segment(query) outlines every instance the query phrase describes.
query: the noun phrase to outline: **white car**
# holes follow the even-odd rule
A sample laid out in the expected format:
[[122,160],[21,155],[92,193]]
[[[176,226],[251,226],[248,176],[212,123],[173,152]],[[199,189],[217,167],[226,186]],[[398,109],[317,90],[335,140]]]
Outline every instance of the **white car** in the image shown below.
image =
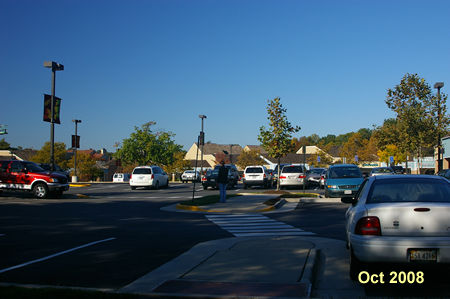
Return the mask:
[[292,165],[287,165],[282,168],[280,175],[280,188],[289,187],[291,186],[295,187],[299,187],[304,185],[306,181],[306,169],[302,166],[304,165],[296,164],[290,164]]
[[414,267],[426,264],[450,264],[450,184],[447,179],[436,176],[418,175],[391,175],[389,176],[372,176],[364,181],[355,197],[341,198],[342,202],[352,204],[346,212],[346,226],[347,246],[350,251],[350,277],[356,281],[360,273],[372,264],[379,263],[395,263],[406,264]]
[[250,186],[262,186],[263,188],[267,188],[271,187],[272,183],[272,177],[268,170],[263,166],[247,166],[244,171],[242,179],[243,184],[243,188],[245,189]]
[[182,182],[184,183],[190,181],[200,181],[200,174],[198,171],[192,170],[188,170],[184,171],[181,177]]
[[130,175],[127,173],[114,173],[113,178],[113,182],[128,182],[130,178]]
[[135,168],[134,167],[129,183],[132,190],[136,189],[138,187],[150,188],[154,189],[158,189],[161,187],[168,187],[169,183],[169,179],[167,174],[158,166],[140,166]]

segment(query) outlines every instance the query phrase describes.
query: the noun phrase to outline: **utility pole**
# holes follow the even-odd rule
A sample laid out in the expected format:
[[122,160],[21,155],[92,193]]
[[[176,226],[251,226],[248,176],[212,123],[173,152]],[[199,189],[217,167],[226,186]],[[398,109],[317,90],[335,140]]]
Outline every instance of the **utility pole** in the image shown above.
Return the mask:
[[72,138],[72,146],[74,153],[74,175],[72,178],[72,182],[78,182],[77,173],[77,163],[76,165],[77,159],[77,148],[79,148],[79,137],[77,134],[77,124],[83,122],[80,120],[74,119],[71,121],[75,123],[75,134]]
[[444,82],[437,82],[433,87],[437,89],[438,103],[438,135],[437,150],[438,162],[437,160],[438,168],[438,172],[442,170],[443,166],[443,162],[441,158],[441,102],[440,89],[444,86]]

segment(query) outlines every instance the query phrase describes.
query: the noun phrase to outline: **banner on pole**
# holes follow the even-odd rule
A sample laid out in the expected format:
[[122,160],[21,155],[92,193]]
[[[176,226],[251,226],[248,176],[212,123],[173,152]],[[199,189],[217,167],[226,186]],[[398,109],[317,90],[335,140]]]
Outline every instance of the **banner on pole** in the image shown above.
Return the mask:
[[[44,95],[44,110],[43,121],[50,122],[51,122],[51,95],[45,94]],[[53,123],[61,124],[60,123],[60,115],[61,99],[57,97],[53,97],[54,99],[54,104]]]

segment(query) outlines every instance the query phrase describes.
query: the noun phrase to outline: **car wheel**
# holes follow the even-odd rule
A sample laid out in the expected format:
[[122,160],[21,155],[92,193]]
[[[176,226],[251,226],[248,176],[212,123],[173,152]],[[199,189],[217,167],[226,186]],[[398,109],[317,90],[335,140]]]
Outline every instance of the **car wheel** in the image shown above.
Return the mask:
[[156,181],[156,183],[154,187],[155,190],[158,190],[159,188],[159,181]]
[[34,185],[32,191],[35,197],[36,197],[39,199],[43,199],[47,198],[49,191],[48,193],[48,188],[45,184],[41,183],[38,183]]
[[131,190],[135,190],[137,188],[134,186],[130,186]]
[[205,185],[203,185],[203,190],[207,190],[208,187]]

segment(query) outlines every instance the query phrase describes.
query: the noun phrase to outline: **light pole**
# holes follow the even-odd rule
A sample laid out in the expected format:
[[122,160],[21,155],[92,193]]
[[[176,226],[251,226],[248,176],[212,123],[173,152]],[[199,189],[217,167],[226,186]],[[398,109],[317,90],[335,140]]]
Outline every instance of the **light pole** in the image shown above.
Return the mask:
[[52,84],[51,105],[50,115],[51,121],[51,130],[50,134],[51,142],[50,155],[50,159],[51,171],[55,171],[54,160],[54,107],[55,87],[56,71],[60,71],[64,70],[64,65],[51,61],[45,61],[44,63],[44,67],[49,68],[51,68],[52,72]]
[[203,158],[204,140],[204,119],[208,118],[205,116],[207,115],[199,115],[199,118],[201,118],[201,124],[200,141],[202,147],[201,150],[201,166],[200,179],[201,179],[203,172]]
[[83,122],[80,120],[74,119],[71,121],[75,123],[75,134],[73,138],[72,139],[72,145],[74,152],[74,175],[72,179],[72,182],[76,182],[78,181],[77,174],[76,162],[77,160],[77,149],[79,146],[79,141],[77,133],[77,124]]
[[442,170],[443,166],[442,164],[441,153],[441,133],[440,129],[441,121],[441,101],[440,90],[444,85],[444,83],[442,82],[437,82],[433,87],[437,89],[438,103],[438,141],[437,145],[438,163],[438,172]]

